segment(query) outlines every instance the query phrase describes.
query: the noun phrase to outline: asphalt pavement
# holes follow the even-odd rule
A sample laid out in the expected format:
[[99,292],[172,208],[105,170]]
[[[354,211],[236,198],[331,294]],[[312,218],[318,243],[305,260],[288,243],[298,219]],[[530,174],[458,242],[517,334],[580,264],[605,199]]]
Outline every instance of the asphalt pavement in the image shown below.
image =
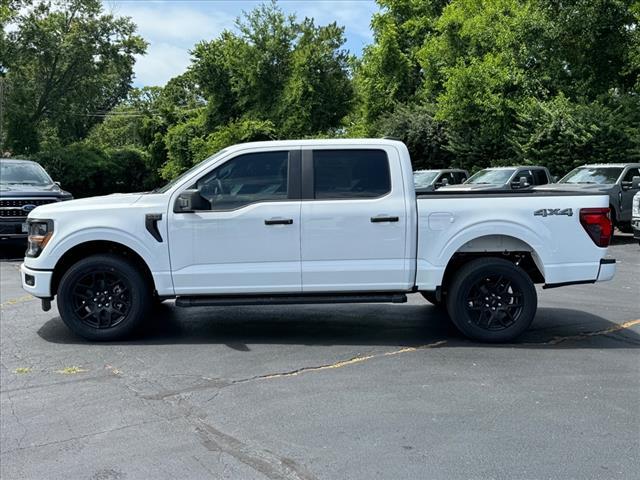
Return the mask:
[[166,478],[269,479],[638,479],[640,470],[640,247],[627,236],[618,236],[609,252],[618,260],[618,273],[612,282],[539,291],[539,312],[530,330],[512,345],[484,345],[465,340],[450,325],[442,311],[413,294],[406,305],[354,305],[199,308],[181,309],[168,302],[152,318],[146,334],[126,342],[93,345],[73,335],[62,323],[55,308],[43,313],[38,302],[21,291],[18,269],[20,252],[3,247],[0,268],[0,478],[5,479],[162,479]]

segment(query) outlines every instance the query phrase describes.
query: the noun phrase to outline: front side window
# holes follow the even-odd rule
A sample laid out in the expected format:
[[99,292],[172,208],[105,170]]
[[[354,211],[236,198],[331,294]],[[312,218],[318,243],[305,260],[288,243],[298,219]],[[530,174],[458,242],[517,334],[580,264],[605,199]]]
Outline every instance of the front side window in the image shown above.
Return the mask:
[[257,202],[280,200],[286,200],[288,196],[288,151],[278,151],[276,152],[264,152],[241,155],[226,162],[200,179],[195,186],[203,197],[210,201],[212,210],[233,210]]
[[313,152],[314,195],[316,199],[376,198],[391,192],[391,182],[388,158],[384,150],[366,150],[346,149],[344,150],[317,150]]
[[628,170],[628,171],[625,175],[622,181],[628,182],[632,182],[633,181],[633,177],[640,176],[640,169],[636,168],[632,168]]

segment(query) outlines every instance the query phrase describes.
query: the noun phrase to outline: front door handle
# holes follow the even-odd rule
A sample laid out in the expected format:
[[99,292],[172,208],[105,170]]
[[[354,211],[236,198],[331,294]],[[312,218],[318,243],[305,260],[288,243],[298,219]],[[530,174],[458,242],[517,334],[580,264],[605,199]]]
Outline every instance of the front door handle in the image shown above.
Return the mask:
[[380,215],[382,216],[378,216],[372,217],[370,219],[372,223],[393,222],[398,222],[400,217],[396,216],[386,216]]
[[265,225],[289,225],[293,224],[293,219],[279,219],[274,218],[270,219],[265,219],[264,221]]

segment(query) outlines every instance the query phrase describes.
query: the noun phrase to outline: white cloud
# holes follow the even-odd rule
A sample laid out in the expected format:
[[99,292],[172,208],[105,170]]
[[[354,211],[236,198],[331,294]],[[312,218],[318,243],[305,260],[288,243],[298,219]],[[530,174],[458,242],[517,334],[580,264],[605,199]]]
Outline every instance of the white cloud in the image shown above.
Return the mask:
[[225,29],[232,28],[235,16],[215,8],[196,8],[197,3],[161,2],[152,1],[138,2],[106,1],[105,5],[108,10],[120,16],[130,16],[137,25],[139,33],[146,39],[161,39],[165,41],[186,42],[192,44],[204,39],[211,39],[217,36]]
[[[255,0],[245,1],[111,0],[103,0],[104,9],[119,16],[130,16],[138,27],[138,32],[149,44],[146,55],[138,57],[135,67],[135,86],[163,85],[171,78],[184,72],[190,63],[189,52],[198,41],[216,38],[224,29],[235,30],[235,20],[243,11],[248,11],[264,2]],[[280,1],[279,5],[286,13],[295,13],[299,19],[306,17],[314,18],[317,25],[323,25],[336,21],[338,25],[345,26],[346,48],[358,55],[364,46],[372,41],[370,26],[371,16],[378,8],[374,0],[362,1],[340,0],[322,0],[306,1],[296,0],[294,1]]]
[[158,42],[154,42],[148,47],[147,54],[143,56],[138,56],[135,67],[135,75],[134,84],[138,86],[162,86],[173,77],[184,72],[190,63],[190,57],[188,49],[176,46],[168,43]]

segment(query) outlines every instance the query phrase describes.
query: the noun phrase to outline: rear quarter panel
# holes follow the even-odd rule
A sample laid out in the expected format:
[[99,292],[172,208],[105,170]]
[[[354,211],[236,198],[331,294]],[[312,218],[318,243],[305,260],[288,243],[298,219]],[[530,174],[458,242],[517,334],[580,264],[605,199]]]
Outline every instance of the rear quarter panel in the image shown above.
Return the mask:
[[[579,213],[581,208],[609,207],[609,198],[605,195],[519,194],[487,194],[463,195],[438,195],[419,197],[417,202],[418,214],[418,240],[416,284],[420,290],[434,290],[441,285],[446,266],[454,254],[461,249],[480,251],[500,251],[509,250],[514,242],[497,240],[495,236],[510,237],[523,243],[532,253],[533,258],[548,284],[597,279],[601,259],[606,255],[607,249],[597,247],[580,224]],[[572,216],[562,215],[537,216],[533,213],[541,209],[568,209],[572,209]],[[487,237],[491,237],[492,242],[481,241]]]

